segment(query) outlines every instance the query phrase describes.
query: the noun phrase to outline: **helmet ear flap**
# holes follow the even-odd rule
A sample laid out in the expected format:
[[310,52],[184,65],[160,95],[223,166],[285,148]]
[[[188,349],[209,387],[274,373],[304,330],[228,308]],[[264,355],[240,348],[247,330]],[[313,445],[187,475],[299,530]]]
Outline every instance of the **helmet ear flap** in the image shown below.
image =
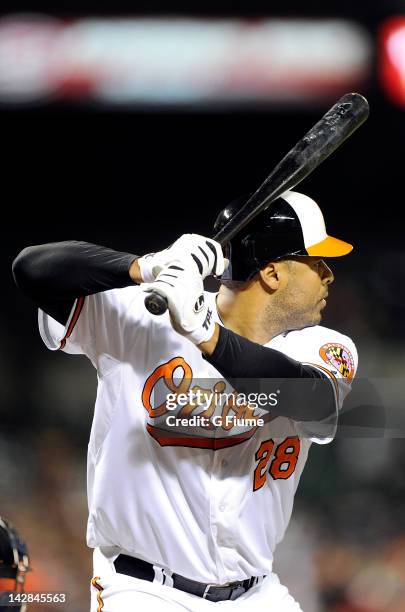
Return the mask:
[[243,257],[246,262],[249,266],[249,269],[246,273],[246,280],[250,279],[259,271],[262,266],[262,262],[260,257],[258,255],[258,246],[257,241],[255,236],[249,234],[242,239],[240,243],[243,253]]
[[256,254],[256,244],[253,236],[250,235],[237,242],[234,240],[223,246],[224,257],[229,260],[229,266],[221,277],[221,281],[235,281],[244,282],[249,280],[259,271],[262,266]]

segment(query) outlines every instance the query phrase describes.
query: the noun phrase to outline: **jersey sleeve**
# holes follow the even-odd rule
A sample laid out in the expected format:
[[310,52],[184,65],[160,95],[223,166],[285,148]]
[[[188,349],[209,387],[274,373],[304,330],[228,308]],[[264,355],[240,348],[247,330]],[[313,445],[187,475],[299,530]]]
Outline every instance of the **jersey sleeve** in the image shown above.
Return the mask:
[[298,422],[297,425],[302,435],[308,437],[314,442],[321,444],[329,443],[335,437],[339,413],[350,390],[352,381],[356,373],[358,365],[358,354],[354,342],[348,337],[334,330],[319,326],[315,326],[296,332],[289,333],[288,354],[295,359],[316,369],[332,386],[335,400],[335,411],[331,416],[324,420],[316,423],[311,421]]
[[124,337],[135,344],[137,326],[142,315],[142,311],[140,301],[142,297],[139,286],[134,286],[126,288],[110,290],[79,298],[75,300],[65,327],[39,308],[38,315],[38,320],[40,335],[47,348],[54,351],[61,350],[70,354],[82,354],[87,356],[96,368],[100,369],[100,363],[106,363],[106,358],[110,363],[121,362],[124,358]]

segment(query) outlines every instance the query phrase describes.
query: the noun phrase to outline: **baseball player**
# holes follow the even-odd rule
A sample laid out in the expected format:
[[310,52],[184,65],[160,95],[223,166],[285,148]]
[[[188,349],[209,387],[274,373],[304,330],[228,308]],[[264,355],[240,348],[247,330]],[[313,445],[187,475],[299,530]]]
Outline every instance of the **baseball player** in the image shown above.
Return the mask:
[[[229,267],[218,243],[197,234],[185,234],[165,250],[140,257],[83,242],[62,242],[24,248],[12,266],[17,285],[39,305],[39,329],[47,348],[87,356],[97,370],[98,390],[88,450],[88,545],[94,549],[94,575],[91,583],[92,611],[117,612],[124,610],[213,610],[217,605],[249,611],[255,606],[273,612],[290,612],[302,610],[272,571],[273,552],[283,537],[291,515],[294,497],[311,443],[328,443],[334,436],[338,414],[357,368],[357,353],[351,338],[319,325],[333,275],[324,258],[349,254],[352,245],[327,235],[322,214],[314,199],[290,190],[256,218],[225,248]],[[169,310],[163,316],[153,316],[146,310],[143,299],[152,290],[167,298]],[[218,294],[203,292],[203,279],[211,274],[224,277]],[[218,216],[216,230],[236,212],[229,206]]]
[[11,523],[0,517],[0,612],[13,611],[26,612],[27,608],[25,603],[19,604],[14,603],[15,599],[10,597],[15,595],[24,593],[24,589],[26,574],[30,569],[27,549],[26,545],[15,528]]

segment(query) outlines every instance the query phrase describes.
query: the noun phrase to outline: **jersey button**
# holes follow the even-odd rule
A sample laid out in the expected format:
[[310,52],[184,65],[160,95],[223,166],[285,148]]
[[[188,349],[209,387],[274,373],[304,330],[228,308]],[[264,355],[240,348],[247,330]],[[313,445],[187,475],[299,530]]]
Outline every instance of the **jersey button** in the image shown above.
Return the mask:
[[226,510],[226,506],[225,504],[221,504],[219,507],[220,512],[224,512]]

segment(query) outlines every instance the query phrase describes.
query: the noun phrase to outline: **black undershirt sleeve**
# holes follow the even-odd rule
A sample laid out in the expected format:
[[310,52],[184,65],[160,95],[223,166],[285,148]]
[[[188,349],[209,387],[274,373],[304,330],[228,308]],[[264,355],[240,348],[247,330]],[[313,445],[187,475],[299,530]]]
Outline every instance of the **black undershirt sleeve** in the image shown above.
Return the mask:
[[328,418],[336,414],[336,403],[334,391],[329,377],[314,367],[300,363],[280,352],[253,342],[225,328],[220,326],[218,342],[214,351],[207,359],[237,391],[247,394],[263,393],[267,394],[279,391],[277,405],[268,406],[264,405],[262,407],[275,415],[284,416],[301,421],[320,421]]
[[129,274],[129,268],[137,256],[133,254],[120,252],[104,247],[81,241],[65,241],[28,247],[21,251],[14,261],[12,269],[15,281],[22,292],[36,302],[39,307],[62,324],[66,323],[75,299],[110,289],[126,287],[134,284]]
[[[90,243],[77,241],[67,241],[26,247],[13,262],[13,274],[17,286],[45,312],[64,325],[68,318],[75,299],[110,289],[126,287],[134,284],[129,275],[129,268],[137,256],[133,254],[120,252]],[[304,421],[319,421],[335,413],[335,399],[331,384],[320,371],[296,361],[277,351],[252,342],[221,326],[219,339],[213,354],[206,359],[239,391],[254,393],[260,391],[269,392],[274,385],[274,379],[281,381],[279,402],[269,410],[273,413]]]

